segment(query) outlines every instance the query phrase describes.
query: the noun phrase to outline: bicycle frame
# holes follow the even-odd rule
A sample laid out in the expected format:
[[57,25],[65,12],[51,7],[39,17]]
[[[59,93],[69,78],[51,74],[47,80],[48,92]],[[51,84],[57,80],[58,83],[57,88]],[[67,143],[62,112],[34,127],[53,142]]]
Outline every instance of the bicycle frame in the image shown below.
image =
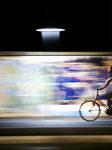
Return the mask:
[[96,102],[94,101],[98,101],[98,103],[104,107],[106,109],[108,109],[107,105],[104,104],[101,100],[99,95],[99,91],[97,89],[96,91],[96,95],[94,100],[92,101]]

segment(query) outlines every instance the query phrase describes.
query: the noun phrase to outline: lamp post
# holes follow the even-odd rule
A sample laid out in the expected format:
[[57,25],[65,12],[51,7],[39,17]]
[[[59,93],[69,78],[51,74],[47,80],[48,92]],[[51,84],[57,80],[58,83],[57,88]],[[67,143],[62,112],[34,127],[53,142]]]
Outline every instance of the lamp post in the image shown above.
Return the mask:
[[60,33],[61,31],[65,31],[65,29],[55,28],[44,28],[40,29],[36,29],[36,31],[41,32],[42,39],[43,43],[43,48],[46,50],[54,50],[59,49],[59,43]]

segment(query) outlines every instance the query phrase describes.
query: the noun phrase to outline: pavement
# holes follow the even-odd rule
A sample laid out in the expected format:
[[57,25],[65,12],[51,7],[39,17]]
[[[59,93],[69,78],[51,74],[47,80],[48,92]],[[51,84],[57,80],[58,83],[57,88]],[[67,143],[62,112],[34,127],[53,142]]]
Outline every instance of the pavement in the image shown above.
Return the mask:
[[72,150],[76,149],[83,150],[91,149],[92,150],[98,150],[99,148],[103,150],[106,149],[110,149],[112,146],[112,117],[110,116],[100,116],[96,121],[90,122],[84,121],[81,117],[77,116],[71,117],[72,116],[45,117],[47,116],[39,117],[33,117],[35,116],[29,117],[30,116],[24,117],[16,114],[15,117],[7,116],[9,117],[1,117],[0,120],[0,149],[4,150],[8,149],[15,150],[48,150],[46,149],[55,150],[53,149],[60,150],[68,150],[68,149]]
[[[32,116],[34,117],[0,117],[0,122],[3,121],[63,121],[61,122],[66,121],[77,121],[75,122],[79,121],[82,122],[80,121],[85,122],[87,121],[85,121],[80,117],[75,117],[77,116],[73,117],[64,116],[63,118],[63,116],[57,117],[51,117],[53,116],[49,117],[44,116],[42,117],[36,117]],[[101,116],[96,120],[92,122],[101,121],[106,121],[104,122],[108,121],[112,121],[112,116]]]

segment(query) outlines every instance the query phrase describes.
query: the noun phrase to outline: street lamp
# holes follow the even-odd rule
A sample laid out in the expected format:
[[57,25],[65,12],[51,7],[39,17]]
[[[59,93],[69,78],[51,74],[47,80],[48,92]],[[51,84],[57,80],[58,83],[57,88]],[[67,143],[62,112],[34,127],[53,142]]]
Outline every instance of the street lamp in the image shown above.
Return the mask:
[[47,50],[54,50],[55,48],[55,50],[59,48],[59,41],[60,33],[61,31],[65,31],[65,29],[55,28],[44,28],[40,29],[36,29],[36,31],[41,32],[42,39],[43,43],[43,48]]

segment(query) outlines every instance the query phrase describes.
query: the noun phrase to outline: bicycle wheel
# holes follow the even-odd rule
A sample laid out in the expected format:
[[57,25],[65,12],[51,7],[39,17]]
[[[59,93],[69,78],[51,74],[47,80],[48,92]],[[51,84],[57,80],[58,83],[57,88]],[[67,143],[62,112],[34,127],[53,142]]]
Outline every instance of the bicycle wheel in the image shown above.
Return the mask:
[[79,109],[79,113],[82,118],[83,119],[87,121],[92,121],[96,120],[99,116],[100,114],[100,110],[101,112],[99,104],[96,102],[91,101],[93,100],[89,100],[84,102],[83,102],[80,107]]

